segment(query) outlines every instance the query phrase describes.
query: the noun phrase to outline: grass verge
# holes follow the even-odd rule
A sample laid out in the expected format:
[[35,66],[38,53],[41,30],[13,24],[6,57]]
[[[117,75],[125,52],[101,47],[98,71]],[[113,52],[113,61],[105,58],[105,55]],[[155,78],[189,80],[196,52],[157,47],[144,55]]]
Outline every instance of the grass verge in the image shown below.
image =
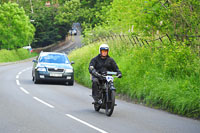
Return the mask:
[[0,63],[13,62],[26,59],[29,58],[34,57],[38,54],[36,53],[31,53],[27,50],[22,48],[15,50],[6,50],[4,49],[0,50]]

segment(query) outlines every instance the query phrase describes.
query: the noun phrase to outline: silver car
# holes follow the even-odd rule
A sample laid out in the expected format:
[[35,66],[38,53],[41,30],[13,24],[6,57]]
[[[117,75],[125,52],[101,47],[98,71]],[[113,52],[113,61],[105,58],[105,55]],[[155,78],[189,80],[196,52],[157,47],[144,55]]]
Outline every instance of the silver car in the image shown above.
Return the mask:
[[39,83],[41,81],[58,81],[67,82],[69,86],[74,84],[74,70],[71,64],[74,64],[74,61],[70,62],[66,54],[62,53],[50,52],[41,52],[38,57],[34,60],[32,61],[34,62],[32,72],[32,78],[35,84]]

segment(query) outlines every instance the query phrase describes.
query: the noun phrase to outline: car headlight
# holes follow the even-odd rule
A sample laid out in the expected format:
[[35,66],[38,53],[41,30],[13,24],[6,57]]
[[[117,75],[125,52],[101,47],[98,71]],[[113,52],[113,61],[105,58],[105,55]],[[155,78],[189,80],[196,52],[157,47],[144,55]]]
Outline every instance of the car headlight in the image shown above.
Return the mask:
[[40,67],[36,69],[38,70],[36,71],[46,71],[46,68],[42,67]]
[[70,72],[73,72],[73,69],[65,69],[66,74],[67,73]]

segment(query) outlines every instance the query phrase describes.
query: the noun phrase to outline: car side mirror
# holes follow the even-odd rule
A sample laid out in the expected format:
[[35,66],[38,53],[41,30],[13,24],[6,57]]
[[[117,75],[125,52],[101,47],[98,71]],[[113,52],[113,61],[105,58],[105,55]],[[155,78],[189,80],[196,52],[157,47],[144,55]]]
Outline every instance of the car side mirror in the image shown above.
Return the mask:
[[36,60],[34,60],[31,62],[38,63],[38,61]]
[[75,62],[73,61],[71,61],[71,64],[75,64]]

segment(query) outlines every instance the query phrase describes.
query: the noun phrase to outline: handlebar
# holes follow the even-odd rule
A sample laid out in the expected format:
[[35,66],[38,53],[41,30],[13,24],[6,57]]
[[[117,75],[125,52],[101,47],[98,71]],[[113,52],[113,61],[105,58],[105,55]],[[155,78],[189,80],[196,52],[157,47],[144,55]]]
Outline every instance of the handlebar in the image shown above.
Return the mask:
[[102,75],[105,76],[114,76],[112,75],[116,76],[118,73],[117,72],[107,71],[108,72],[103,72]]
[[109,75],[113,75],[115,76],[119,73],[115,72],[107,71],[108,72],[105,74]]
[[120,78],[117,76],[118,74],[119,73],[115,72],[108,71],[102,74],[103,77],[109,76],[113,76],[115,78]]

